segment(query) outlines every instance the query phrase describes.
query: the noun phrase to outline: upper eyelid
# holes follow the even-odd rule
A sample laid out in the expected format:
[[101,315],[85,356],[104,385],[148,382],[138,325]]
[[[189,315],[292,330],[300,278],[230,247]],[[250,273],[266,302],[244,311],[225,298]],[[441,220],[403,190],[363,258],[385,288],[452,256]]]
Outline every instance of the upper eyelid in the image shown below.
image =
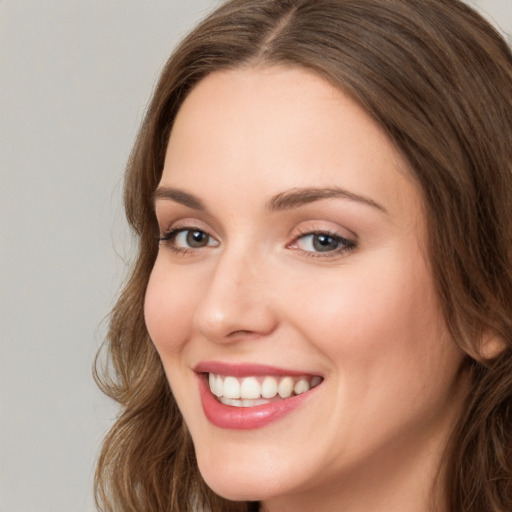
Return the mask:
[[[358,241],[358,235],[352,230],[335,222],[315,220],[311,222],[302,222],[297,226],[292,229],[289,235],[291,239],[301,236],[312,234],[327,234],[345,239],[355,243]],[[329,223],[329,226],[325,225]]]
[[[161,213],[157,210],[155,211],[157,224],[160,234],[165,234],[172,230],[177,226],[184,229],[198,229],[206,232],[218,240],[222,236],[223,232],[220,225],[208,214],[201,212],[199,217],[189,210],[185,213],[182,208],[181,211],[162,209]],[[172,203],[170,201],[167,201],[167,204]],[[163,200],[159,202],[165,203]]]
[[169,229],[161,231],[160,236],[159,235],[160,240],[170,238],[171,236],[179,234],[180,232],[189,231],[200,231],[217,241],[219,241],[217,237],[208,230],[201,227],[196,226],[192,225],[186,225],[182,226],[179,225],[175,226],[171,226]]
[[[200,209],[195,211],[191,211],[191,207],[179,202],[175,202],[166,198],[162,199],[155,199],[155,209],[154,211],[159,228],[161,232],[166,232],[170,230],[175,222],[190,221],[192,226],[203,229],[217,238],[225,235],[224,230],[220,222],[207,210]],[[310,231],[326,231],[338,233],[341,229],[341,236],[348,239],[356,240],[357,236],[352,230],[341,224],[336,220],[322,219],[322,213],[315,210],[313,214],[313,218],[305,218],[307,215],[297,213],[298,218],[294,216],[298,222],[289,230],[291,232],[295,231],[296,227],[306,223],[314,226]],[[306,208],[311,204],[307,204],[292,210],[300,211],[303,207]],[[289,210],[285,209],[284,213],[288,219]],[[337,227],[331,228],[325,226],[326,223]],[[170,226],[166,229],[163,229],[165,225]],[[278,219],[273,219],[273,223]],[[320,217],[315,219],[317,215]]]
[[163,234],[168,233],[174,230],[181,229],[195,229],[203,231],[215,237],[214,232],[216,231],[211,228],[208,224],[195,218],[181,218],[174,220],[163,219],[158,219],[157,217],[157,221],[159,228],[160,233]]

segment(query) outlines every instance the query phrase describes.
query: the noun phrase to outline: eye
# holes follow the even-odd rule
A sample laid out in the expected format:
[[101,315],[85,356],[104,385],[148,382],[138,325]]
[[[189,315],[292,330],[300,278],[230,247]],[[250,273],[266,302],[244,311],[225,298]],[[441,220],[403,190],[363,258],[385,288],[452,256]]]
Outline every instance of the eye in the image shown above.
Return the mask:
[[219,245],[219,242],[206,232],[196,228],[182,228],[181,227],[172,229],[167,233],[161,236],[159,240],[163,243],[167,243],[172,249],[180,252],[203,248],[206,247],[214,247]]
[[203,231],[199,230],[184,229],[176,233],[174,238],[174,242],[175,246],[179,247],[188,248],[198,248],[205,247],[209,245],[215,245],[212,238],[208,234]]
[[312,232],[310,233],[306,233],[296,238],[296,239],[292,246],[293,247],[309,253],[338,253],[355,248],[355,243],[339,235],[326,232]]

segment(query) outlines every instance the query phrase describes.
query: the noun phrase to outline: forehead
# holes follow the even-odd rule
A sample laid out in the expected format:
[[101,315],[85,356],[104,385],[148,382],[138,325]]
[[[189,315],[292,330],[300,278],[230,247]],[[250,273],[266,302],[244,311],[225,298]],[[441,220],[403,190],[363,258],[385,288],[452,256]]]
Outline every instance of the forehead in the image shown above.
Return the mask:
[[245,68],[213,73],[200,82],[186,99],[177,115],[167,149],[162,184],[222,195],[223,185],[237,189],[242,196],[245,189],[251,197],[267,198],[282,189],[317,186],[341,186],[357,194],[368,196],[392,210],[418,210],[419,193],[412,181],[406,162],[381,128],[362,107],[342,91],[308,70],[275,66],[263,68]]

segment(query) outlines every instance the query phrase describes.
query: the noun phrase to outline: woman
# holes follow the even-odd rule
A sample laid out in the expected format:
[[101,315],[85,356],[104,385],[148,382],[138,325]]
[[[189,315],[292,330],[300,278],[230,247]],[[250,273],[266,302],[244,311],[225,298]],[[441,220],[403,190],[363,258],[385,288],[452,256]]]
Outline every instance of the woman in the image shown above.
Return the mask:
[[97,469],[97,498],[102,510],[143,511],[232,510],[399,511],[504,512],[512,509],[512,274],[511,270],[512,200],[512,56],[503,39],[477,14],[458,0],[228,0],[178,46],[163,71],[127,168],[125,195],[127,217],[139,237],[139,255],[127,285],[114,310],[106,346],[113,376],[100,379],[103,390],[122,405],[122,413],[105,441]]

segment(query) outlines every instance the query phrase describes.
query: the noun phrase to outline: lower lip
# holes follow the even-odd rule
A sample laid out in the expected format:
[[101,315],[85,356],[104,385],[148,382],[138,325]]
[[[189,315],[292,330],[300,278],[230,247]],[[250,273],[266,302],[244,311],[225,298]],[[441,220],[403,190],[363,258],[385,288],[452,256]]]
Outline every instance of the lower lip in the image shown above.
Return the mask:
[[238,407],[225,405],[218,401],[211,392],[210,388],[203,375],[199,375],[199,388],[202,405],[206,418],[215,426],[226,429],[245,430],[257,429],[273,423],[302,405],[314,394],[318,386],[307,392],[296,396],[262,405],[251,407]]

